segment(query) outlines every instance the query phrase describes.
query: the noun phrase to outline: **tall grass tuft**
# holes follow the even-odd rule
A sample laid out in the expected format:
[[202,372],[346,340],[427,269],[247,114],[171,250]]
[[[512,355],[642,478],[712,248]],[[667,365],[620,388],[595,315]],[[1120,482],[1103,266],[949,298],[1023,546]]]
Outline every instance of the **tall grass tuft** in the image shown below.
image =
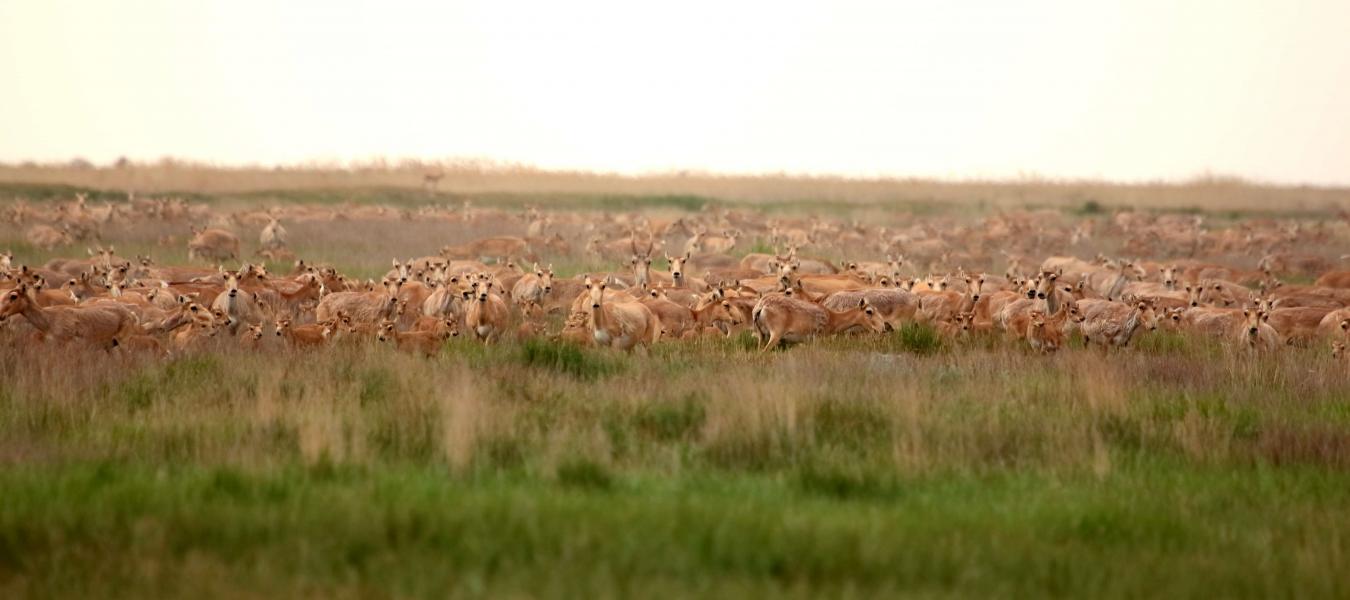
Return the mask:
[[943,341],[939,333],[932,327],[923,323],[906,323],[888,337],[887,341],[889,346],[905,352],[921,355],[929,355],[937,352],[943,348]]
[[564,486],[595,490],[608,490],[614,486],[613,476],[606,467],[592,460],[581,458],[574,458],[565,461],[558,466],[556,475],[558,482]]
[[529,367],[561,373],[583,380],[592,380],[619,372],[622,367],[622,363],[595,350],[587,349],[572,343],[543,339],[529,339],[521,344],[518,355],[520,363]]
[[643,404],[638,407],[633,418],[633,424],[637,430],[662,441],[693,440],[707,419],[706,399],[703,394],[689,394],[677,400],[671,401],[657,401]]

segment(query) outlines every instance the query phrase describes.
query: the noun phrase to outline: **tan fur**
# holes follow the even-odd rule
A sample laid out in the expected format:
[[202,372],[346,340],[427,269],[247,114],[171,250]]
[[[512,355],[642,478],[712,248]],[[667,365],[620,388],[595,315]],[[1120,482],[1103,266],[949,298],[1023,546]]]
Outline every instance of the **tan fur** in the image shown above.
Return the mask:
[[920,306],[920,298],[911,292],[897,289],[867,289],[869,290],[843,291],[831,294],[823,303],[826,308],[836,311],[841,311],[857,306],[860,300],[866,300],[892,329],[897,329],[904,323],[914,321]]
[[1236,309],[1205,307],[1195,307],[1186,310],[1181,317],[1182,326],[1185,330],[1195,333],[1218,337],[1228,336],[1243,320],[1242,310]]
[[547,269],[540,269],[535,264],[535,272],[521,276],[510,289],[512,301],[518,306],[530,303],[538,305],[542,304],[544,297],[552,290],[554,275],[551,264]]
[[336,320],[340,313],[346,313],[355,324],[373,326],[394,314],[397,307],[397,292],[401,286],[391,281],[382,291],[357,292],[335,292],[324,297],[317,306],[315,316],[317,321],[329,321]]
[[607,283],[587,281],[588,299],[585,308],[592,337],[597,344],[627,351],[631,351],[640,346],[645,348],[657,342],[661,334],[661,323],[654,313],[646,306],[637,301],[627,300],[620,301],[615,298],[615,294],[606,294]]
[[25,240],[32,246],[49,251],[59,246],[71,245],[75,241],[66,229],[60,229],[47,225],[34,225],[25,232]]
[[335,321],[325,321],[320,323],[300,325],[293,325],[290,319],[280,319],[275,322],[275,334],[284,340],[287,346],[294,349],[303,348],[310,348],[324,345],[334,340],[334,333],[337,327]]
[[865,290],[869,287],[867,283],[852,275],[801,275],[795,281],[805,290],[815,295],[824,297],[837,292]]
[[288,233],[284,226],[275,218],[271,218],[267,225],[261,230],[259,238],[259,243],[264,250],[274,252],[282,250],[287,246],[287,241]]
[[1318,336],[1320,323],[1325,317],[1333,312],[1330,308],[1317,308],[1301,307],[1299,308],[1277,308],[1266,313],[1266,320],[1278,333],[1281,338],[1289,343],[1301,343],[1306,342]]
[[729,230],[720,235],[704,235],[701,240],[701,244],[697,251],[709,254],[723,254],[733,249],[736,245],[741,234],[738,230]]
[[1268,274],[1279,276],[1308,276],[1320,274],[1332,268],[1332,262],[1325,257],[1309,254],[1300,254],[1285,252],[1266,254],[1258,263],[1258,269]]
[[1106,300],[1085,299],[1078,301],[1077,308],[1082,312],[1083,320],[1079,327],[1086,341],[1100,345],[1122,347],[1128,345],[1139,329],[1156,330],[1158,319],[1155,310],[1151,304],[1141,301],[1130,304]]
[[1346,326],[1346,322],[1350,322],[1350,309],[1339,309],[1327,313],[1319,322],[1317,326],[1317,335],[1325,339],[1338,338],[1347,334],[1350,330],[1350,326]]
[[1247,309],[1242,311],[1243,318],[1242,325],[1233,333],[1233,338],[1240,347],[1258,351],[1275,351],[1281,344],[1280,335],[1266,320],[1267,316],[1263,311]]
[[225,313],[230,319],[229,334],[234,335],[240,325],[249,326],[260,324],[266,319],[263,308],[255,293],[239,288],[239,275],[231,272],[226,281],[226,289],[215,297],[211,305],[212,310],[219,310]]
[[499,295],[491,291],[494,286],[489,281],[475,281],[470,291],[470,298],[466,299],[465,314],[465,324],[470,334],[487,344],[499,338],[506,332],[510,314],[507,304]]
[[568,342],[583,345],[590,345],[595,343],[589,323],[589,312],[574,312],[569,314],[559,335],[559,339]]
[[248,326],[240,338],[240,348],[247,350],[262,350],[264,347],[264,328],[262,324]]
[[958,313],[966,311],[973,311],[982,298],[984,275],[976,277],[965,277],[964,281],[967,287],[965,292],[953,291],[927,291],[917,294],[920,302],[919,315],[922,319],[929,322],[945,321],[952,322]]
[[401,332],[396,330],[396,322],[388,319],[381,324],[377,337],[380,342],[393,341],[400,350],[430,357],[439,353],[445,340],[450,337],[459,335],[452,319],[447,319],[440,322],[441,326],[431,330]]
[[686,332],[695,330],[696,326],[693,313],[690,309],[677,303],[673,302],[663,295],[655,292],[656,296],[645,296],[639,299],[640,303],[647,307],[660,322],[663,337],[678,338],[684,337]]
[[217,319],[213,312],[196,303],[187,303],[185,307],[184,313],[189,319],[187,326],[176,331],[171,339],[173,347],[179,351],[184,351],[199,348],[212,339],[226,322],[222,319]]
[[1026,332],[1023,337],[1027,340],[1033,350],[1045,353],[1053,353],[1063,346],[1066,335],[1065,327],[1069,313],[1068,307],[1064,306],[1058,313],[1047,317],[1043,312],[1034,309],[1029,315]]
[[773,294],[761,298],[752,312],[752,320],[756,331],[764,345],[761,351],[767,351],[785,342],[800,342],[817,336],[834,334],[856,327],[878,332],[883,330],[884,324],[877,312],[863,299],[853,308],[838,313],[813,302],[780,294]]
[[193,229],[194,237],[187,243],[189,260],[206,260],[216,262],[238,259],[240,255],[240,243],[238,237],[228,231],[212,228],[214,229]]
[[149,335],[134,334],[121,338],[115,338],[113,342],[114,349],[118,352],[130,355],[153,356],[163,356],[165,351],[159,339]]
[[1316,280],[1315,285],[1323,287],[1343,289],[1350,288],[1350,270],[1339,270],[1325,273]]
[[502,261],[513,258],[528,258],[532,260],[538,259],[530,250],[529,244],[525,239],[517,237],[494,237],[476,240],[460,246],[447,246],[442,248],[440,254],[446,258],[467,259],[493,258]]
[[27,287],[23,285],[6,291],[0,299],[0,322],[20,314],[47,340],[57,343],[81,342],[100,349],[111,349],[113,339],[119,336],[126,336],[140,333],[138,321],[133,313],[124,306],[112,304],[89,307],[71,307],[65,306],[45,308],[38,306],[27,293]]

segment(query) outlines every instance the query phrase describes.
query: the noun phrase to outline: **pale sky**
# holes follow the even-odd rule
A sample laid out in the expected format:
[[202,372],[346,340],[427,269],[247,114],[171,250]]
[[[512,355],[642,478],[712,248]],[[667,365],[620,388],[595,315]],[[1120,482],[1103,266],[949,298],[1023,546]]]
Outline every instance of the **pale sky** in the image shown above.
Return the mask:
[[547,167],[632,172],[676,170],[998,178],[1025,175],[1126,180],[1181,179],[1207,172],[1289,183],[1350,183],[1350,8],[1348,0],[909,1],[735,2],[727,0],[665,2],[568,0],[463,2],[238,0],[1,0],[0,5],[0,161],[177,157],[232,164],[414,157],[481,157]]

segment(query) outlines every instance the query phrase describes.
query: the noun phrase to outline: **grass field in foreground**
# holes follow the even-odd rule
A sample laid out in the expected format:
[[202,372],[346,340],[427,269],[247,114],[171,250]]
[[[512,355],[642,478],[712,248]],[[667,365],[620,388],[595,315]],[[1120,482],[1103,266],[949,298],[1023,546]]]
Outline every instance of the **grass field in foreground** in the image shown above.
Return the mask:
[[0,350],[0,596],[26,596],[543,596],[954,595],[984,597],[1068,596],[1345,597],[1350,581],[1350,379],[1318,348],[1256,358],[1201,341],[1150,333],[1130,352],[1106,353],[1076,347],[1046,358],[992,340],[955,348],[913,327],[879,340],[837,339],[758,357],[740,339],[671,344],[640,358],[539,341],[488,348],[457,340],[434,360],[420,360],[372,344],[305,354],[248,354],[231,349],[151,364]]

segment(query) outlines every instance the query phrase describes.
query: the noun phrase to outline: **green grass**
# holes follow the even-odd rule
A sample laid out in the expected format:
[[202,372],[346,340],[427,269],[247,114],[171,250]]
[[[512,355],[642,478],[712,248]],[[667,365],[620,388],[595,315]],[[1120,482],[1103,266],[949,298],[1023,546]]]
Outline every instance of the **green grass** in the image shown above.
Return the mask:
[[940,349],[942,345],[942,339],[932,327],[924,324],[909,323],[902,326],[893,337],[898,336],[899,347],[908,352],[919,354],[930,354]]
[[484,346],[458,339],[436,359],[418,359],[375,344],[299,355],[220,352],[143,365],[82,356],[56,359],[8,350],[0,363],[0,460],[0,592],[9,597],[96,595],[684,596],[954,594],[964,596],[1343,596],[1350,583],[1342,564],[1350,539],[1338,533],[1350,526],[1350,383],[1322,353],[1295,349],[1272,357],[1212,353],[1206,343],[1163,336],[1128,354],[1076,348],[1046,357],[1002,347],[924,350],[930,342],[905,342],[904,330],[881,340],[832,340],[763,356],[733,339],[668,343],[644,357],[541,341]]
[[1300,470],[1197,470],[1174,464],[1139,464],[1107,477],[1028,474],[980,476],[953,474],[889,478],[802,470],[789,478],[638,474],[616,479],[598,464],[579,462],[561,466],[556,481],[512,476],[453,477],[434,467],[280,469],[256,472],[224,467],[156,470],[106,463],[73,467],[54,474],[29,468],[0,473],[7,504],[0,516],[0,570],[27,574],[14,590],[70,595],[98,595],[115,590],[141,595],[252,594],[275,595],[369,593],[415,596],[502,594],[688,596],[944,593],[955,588],[970,596],[1083,596],[1332,597],[1344,595],[1343,554],[1350,478]]
[[523,342],[520,347],[520,362],[525,366],[563,373],[580,379],[593,380],[599,377],[616,372],[622,368],[622,363],[597,351],[566,342],[561,342],[544,339],[530,339]]

